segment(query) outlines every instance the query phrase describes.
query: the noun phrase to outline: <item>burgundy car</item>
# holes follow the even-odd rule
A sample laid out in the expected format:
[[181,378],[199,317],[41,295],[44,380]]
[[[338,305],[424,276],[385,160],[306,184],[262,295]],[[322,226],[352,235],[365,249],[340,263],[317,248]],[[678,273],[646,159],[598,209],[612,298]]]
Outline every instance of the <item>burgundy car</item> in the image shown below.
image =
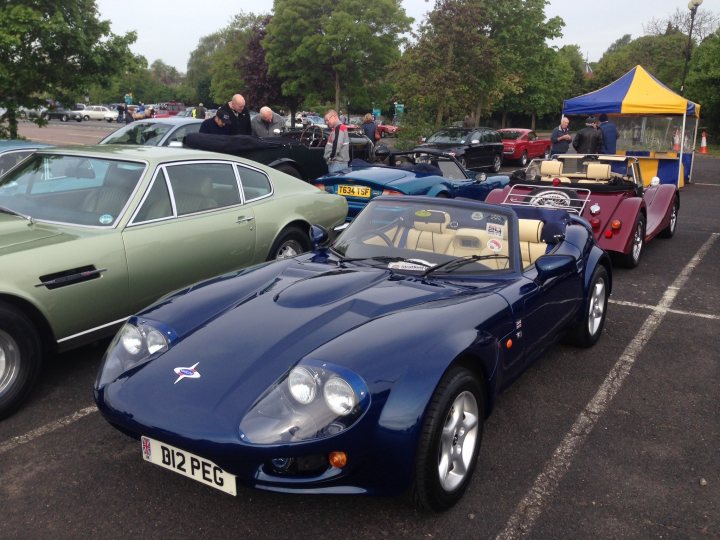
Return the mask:
[[538,206],[574,211],[587,220],[599,245],[612,255],[617,264],[627,267],[637,267],[645,243],[657,236],[671,238],[675,233],[680,202],[679,189],[673,184],[661,184],[657,177],[653,178],[648,186],[644,187],[637,158],[624,156],[586,155],[558,155],[553,160],[533,160],[527,168],[514,171],[506,188],[493,190],[487,197],[485,202],[492,203]]
[[547,160],[550,156],[551,142],[550,138],[539,138],[534,130],[518,128],[505,128],[497,130],[502,138],[503,145],[504,161],[513,160],[519,162],[521,166],[525,167],[530,159],[538,157],[543,157]]

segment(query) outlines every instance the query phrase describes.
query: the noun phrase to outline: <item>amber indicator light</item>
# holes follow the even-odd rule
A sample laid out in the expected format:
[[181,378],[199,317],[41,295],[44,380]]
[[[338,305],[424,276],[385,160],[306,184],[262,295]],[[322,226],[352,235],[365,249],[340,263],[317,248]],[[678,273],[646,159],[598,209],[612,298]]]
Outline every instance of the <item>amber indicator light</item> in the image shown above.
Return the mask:
[[345,452],[339,451],[334,451],[329,454],[329,463],[332,467],[339,468],[344,468],[347,464],[347,456]]

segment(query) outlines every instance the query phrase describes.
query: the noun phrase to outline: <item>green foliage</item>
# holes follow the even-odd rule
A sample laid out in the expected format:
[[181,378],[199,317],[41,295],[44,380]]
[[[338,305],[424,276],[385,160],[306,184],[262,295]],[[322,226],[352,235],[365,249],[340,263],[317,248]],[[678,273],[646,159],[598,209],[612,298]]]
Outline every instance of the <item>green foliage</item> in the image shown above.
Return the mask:
[[267,35],[263,42],[270,74],[282,80],[282,93],[286,96],[301,96],[316,92],[323,98],[334,100],[336,108],[341,108],[343,93],[351,103],[360,89],[382,78],[386,67],[399,58],[400,35],[408,31],[412,19],[406,16],[399,0],[275,0],[273,17],[267,27]]
[[701,124],[709,129],[712,138],[716,143],[720,138],[720,94],[718,90],[720,86],[720,31],[719,31],[705,39],[693,52],[687,79],[687,97],[696,102],[701,104]]
[[[546,0],[505,0],[501,2],[486,0],[436,0],[435,6],[421,26],[416,43],[406,49],[398,70],[397,87],[401,98],[411,106],[435,117],[434,125],[438,127],[450,118],[472,113],[477,123],[484,114],[488,114],[504,100],[511,101],[529,88],[532,71],[545,69],[548,51],[544,40],[558,36],[563,24],[560,18],[545,19]],[[542,97],[537,95],[535,106],[546,108]]]
[[134,31],[119,37],[111,33],[109,21],[99,21],[95,0],[5,0],[0,7],[0,106],[8,109],[8,135],[17,137],[16,110],[18,106],[33,107],[46,104],[45,98],[53,98],[70,104],[87,93],[93,84],[103,84],[125,69],[127,61],[135,58],[130,54],[129,46],[136,38]]
[[243,93],[247,88],[243,66],[245,57],[249,43],[255,33],[255,28],[261,24],[266,15],[261,15],[238,13],[230,24],[219,33],[219,43],[215,50],[208,59],[210,68],[209,73],[211,77],[211,98],[218,103],[226,103],[235,93]]
[[596,89],[611,83],[637,65],[641,65],[667,86],[675,90],[679,90],[684,66],[685,52],[688,37],[678,32],[667,35],[644,36],[631,41],[619,47],[608,49],[596,66],[591,83],[591,89]]

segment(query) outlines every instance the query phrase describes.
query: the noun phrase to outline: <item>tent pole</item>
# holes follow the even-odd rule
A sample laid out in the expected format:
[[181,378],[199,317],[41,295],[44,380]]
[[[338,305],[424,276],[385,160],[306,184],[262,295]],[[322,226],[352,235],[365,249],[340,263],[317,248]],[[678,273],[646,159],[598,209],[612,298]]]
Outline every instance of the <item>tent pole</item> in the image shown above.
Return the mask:
[[696,144],[697,140],[697,136],[699,123],[699,116],[696,115],[695,120],[696,118],[695,125],[695,130],[691,152],[692,150],[691,159],[690,170],[688,178],[689,178],[688,183],[692,183],[692,173],[694,165],[695,153]]
[[678,158],[679,159],[678,164],[678,175],[676,185],[679,190],[680,187],[680,180],[682,172],[682,160],[684,149],[684,144],[685,136],[684,138],[686,123],[686,119],[687,115],[683,113],[683,119],[681,133],[680,148],[680,152]]

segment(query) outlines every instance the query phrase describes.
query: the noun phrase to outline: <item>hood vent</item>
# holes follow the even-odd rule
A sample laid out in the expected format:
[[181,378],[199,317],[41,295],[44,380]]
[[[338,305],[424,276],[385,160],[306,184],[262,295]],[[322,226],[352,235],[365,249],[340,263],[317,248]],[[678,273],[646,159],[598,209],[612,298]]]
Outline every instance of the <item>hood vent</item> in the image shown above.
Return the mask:
[[85,281],[96,279],[101,277],[101,273],[106,271],[106,269],[98,269],[93,265],[82,267],[63,271],[51,274],[40,276],[40,282],[34,286],[39,287],[45,287],[50,290]]

